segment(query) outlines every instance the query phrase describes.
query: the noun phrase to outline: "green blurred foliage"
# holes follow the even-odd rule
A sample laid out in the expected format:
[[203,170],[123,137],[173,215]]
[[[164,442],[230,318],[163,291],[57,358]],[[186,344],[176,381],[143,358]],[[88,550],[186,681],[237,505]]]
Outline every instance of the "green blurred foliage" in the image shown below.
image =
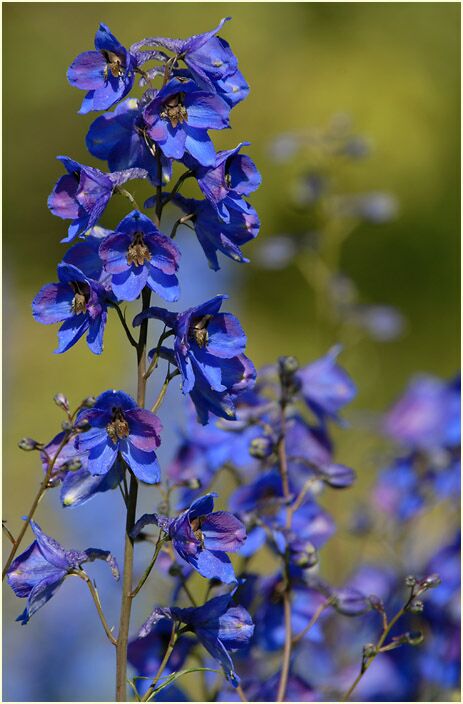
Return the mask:
[[[263,185],[251,200],[262,218],[261,240],[276,234],[304,230],[304,218],[294,213],[287,201],[289,177],[298,169],[275,164],[269,157],[269,142],[281,132],[326,124],[335,112],[350,113],[357,131],[375,142],[374,157],[351,168],[345,190],[380,190],[393,192],[401,205],[398,219],[382,227],[361,226],[347,243],[340,266],[358,285],[363,301],[396,305],[409,320],[407,335],[399,341],[383,345],[365,341],[344,353],[342,359],[360,388],[355,408],[381,410],[398,394],[414,371],[428,371],[444,377],[453,373],[459,364],[459,82],[459,3],[157,3],[3,3],[4,84],[4,171],[5,403],[4,484],[8,515],[14,527],[33,496],[36,459],[18,453],[15,442],[23,435],[50,438],[60,416],[50,399],[60,389],[74,400],[118,384],[124,377],[129,353],[117,329],[109,324],[104,358],[94,358],[82,343],[64,356],[52,356],[57,329],[38,326],[30,315],[30,299],[45,282],[53,279],[67,225],[47,212],[46,198],[62,170],[54,155],[68,154],[82,163],[99,164],[86,153],[84,137],[95,115],[77,116],[83,93],[68,86],[64,71],[78,53],[91,48],[98,22],[105,22],[126,46],[145,35],[184,36],[204,31],[230,13],[234,18],[223,30],[252,89],[249,98],[232,113],[233,135],[225,131],[214,136],[218,148],[231,147],[244,138],[253,142],[249,151],[263,174]],[[295,268],[271,273],[251,264],[239,269],[241,316],[249,338],[249,353],[257,365],[271,362],[282,353],[296,354],[304,364],[337,341],[316,324],[312,293]],[[338,432],[340,462],[351,463],[359,471],[360,482],[350,495],[332,492],[326,498],[335,515],[344,505],[364,496],[377,468],[378,446],[363,428]],[[340,536],[332,541],[333,563],[345,573],[350,566],[335,556],[353,553]],[[111,226],[126,212],[125,202],[113,205],[101,224]],[[252,260],[254,243],[245,252]],[[138,185],[134,195],[146,192]]]

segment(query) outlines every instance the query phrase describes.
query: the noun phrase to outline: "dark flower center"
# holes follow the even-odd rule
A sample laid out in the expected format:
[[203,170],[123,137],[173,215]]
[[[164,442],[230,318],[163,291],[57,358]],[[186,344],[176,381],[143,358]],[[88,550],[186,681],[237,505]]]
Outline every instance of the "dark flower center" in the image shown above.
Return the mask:
[[107,63],[104,69],[104,77],[106,81],[109,73],[116,78],[121,78],[124,74],[124,68],[122,60],[120,56],[113,52],[108,50],[102,50],[101,52],[105,59]]
[[113,408],[113,414],[111,422],[106,426],[106,431],[112,442],[116,444],[118,440],[128,437],[129,433],[129,426],[120,408]]
[[147,261],[151,260],[151,254],[143,239],[143,234],[140,232],[136,232],[132,242],[127,251],[127,262],[129,265],[142,266]]
[[203,546],[204,548],[204,536],[201,530],[201,517],[200,517],[193,519],[190,524],[196,539],[200,542],[202,548]]
[[207,327],[213,315],[207,315],[202,318],[196,319],[193,323],[190,333],[193,338],[200,348],[204,348],[207,344],[208,340],[208,334]]
[[74,281],[69,283],[75,294],[71,304],[71,308],[73,312],[77,315],[82,313],[86,313],[87,309],[87,305],[90,298],[91,291],[89,285],[84,282]]
[[186,109],[183,104],[184,95],[183,93],[179,93],[172,96],[164,102],[164,108],[160,115],[161,118],[165,120],[169,120],[174,129],[179,123],[181,124],[187,120],[188,114]]

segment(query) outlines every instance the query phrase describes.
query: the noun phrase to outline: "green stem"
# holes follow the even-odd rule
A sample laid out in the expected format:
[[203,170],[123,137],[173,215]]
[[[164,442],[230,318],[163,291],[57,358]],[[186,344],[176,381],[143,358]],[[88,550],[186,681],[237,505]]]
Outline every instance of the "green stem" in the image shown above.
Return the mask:
[[174,377],[179,375],[181,373],[177,370],[168,375],[167,375],[162,387],[156,400],[151,409],[152,414],[156,412],[161,404],[167,391],[168,386],[170,382]]
[[161,537],[163,531],[160,531],[159,535],[158,540],[155,547],[155,551],[151,560],[149,564],[136,587],[132,592],[130,596],[133,598],[136,596],[143,586],[148,578],[162,548],[164,541]]
[[105,632],[110,642],[115,646],[117,645],[117,641],[112,632],[112,631],[107,622],[103,612],[98,592],[90,578],[85,571],[77,569],[70,573],[71,576],[76,576],[82,579],[87,585],[97,610],[101,622]]
[[177,638],[176,624],[174,623],[172,627],[172,630],[169,642],[164,657],[154,678],[149,688],[141,700],[143,702],[149,701],[155,690],[157,684],[166,667],[175,645]]
[[124,316],[118,304],[114,304],[113,306],[117,313],[125,332],[127,337],[129,341],[132,346],[137,347],[138,343],[137,342],[131,333]]

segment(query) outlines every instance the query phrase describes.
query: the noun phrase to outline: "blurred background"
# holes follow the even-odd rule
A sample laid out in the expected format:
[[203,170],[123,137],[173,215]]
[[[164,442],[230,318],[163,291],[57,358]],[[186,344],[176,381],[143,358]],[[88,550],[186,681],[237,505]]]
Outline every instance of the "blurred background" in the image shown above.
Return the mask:
[[[86,152],[84,138],[95,115],[77,116],[82,94],[68,85],[65,73],[74,56],[93,47],[94,32],[102,20],[126,47],[144,36],[186,36],[211,29],[224,16],[234,16],[221,33],[230,43],[252,91],[232,113],[232,130],[213,134],[217,148],[230,148],[243,139],[252,142],[248,150],[263,175],[263,185],[251,200],[262,222],[259,238],[244,249],[252,263],[242,266],[224,261],[220,273],[210,271],[195,236],[188,230],[181,234],[183,295],[178,308],[185,308],[217,293],[230,293],[229,310],[238,313],[248,334],[248,352],[258,368],[284,354],[294,354],[305,364],[323,354],[340,339],[339,329],[326,319],[300,266],[267,263],[265,251],[273,236],[305,237],[311,226],[306,213],[294,203],[295,178],[310,164],[313,153],[300,148],[286,161],[276,155],[274,140],[282,133],[330,129],[330,125],[351,123],[353,132],[364,137],[369,147],[368,158],[345,160],[336,172],[338,193],[377,192],[391,194],[391,214],[382,223],[360,218],[344,247],[337,267],[355,283],[361,303],[379,303],[397,308],[404,320],[402,334],[382,344],[368,336],[345,336],[341,361],[358,385],[358,397],[346,415],[352,427],[337,434],[339,460],[356,468],[360,479],[351,493],[331,496],[329,507],[340,525],[339,534],[327,548],[322,568],[327,577],[349,572],[349,539],[341,532],[347,504],[364,499],[374,480],[380,446],[368,430],[369,422],[398,396],[412,374],[422,371],[449,378],[459,367],[459,202],[460,144],[459,3],[148,3],[3,3],[4,170],[3,273],[4,374],[3,515],[14,534],[35,493],[41,472],[35,453],[22,454],[16,445],[24,434],[46,442],[59,430],[62,415],[51,399],[60,390],[76,405],[83,397],[114,387],[135,392],[135,363],[115,317],[109,317],[103,358],[92,356],[83,342],[64,355],[54,356],[57,326],[43,327],[32,319],[30,303],[37,291],[56,276],[55,268],[66,250],[60,242],[68,225],[50,214],[45,201],[62,170],[54,156],[65,154],[81,162],[105,168]],[[113,655],[95,619],[89,597],[73,579],[24,629],[13,621],[24,605],[4,588],[4,701],[105,701],[113,697]],[[69,548],[104,547],[122,555],[122,511],[118,494],[109,494],[73,511],[60,510],[58,492],[50,492],[38,509],[38,523]],[[161,458],[165,463],[171,456],[179,422],[177,386],[172,384],[161,414],[165,429]],[[92,567],[111,623],[115,622],[119,596],[104,565]],[[112,228],[127,211],[124,201],[108,207],[101,224]],[[153,599],[148,589],[133,617],[138,627]],[[151,191],[138,182],[131,190],[140,203]],[[139,510],[153,510],[153,497],[147,491]],[[435,534],[443,530],[442,521],[435,517]]]

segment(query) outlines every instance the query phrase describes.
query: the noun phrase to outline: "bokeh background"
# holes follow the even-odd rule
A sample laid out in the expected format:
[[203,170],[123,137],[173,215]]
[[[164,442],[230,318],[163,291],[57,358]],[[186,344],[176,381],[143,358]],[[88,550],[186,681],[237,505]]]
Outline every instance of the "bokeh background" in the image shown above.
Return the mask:
[[[238,312],[248,333],[248,351],[257,366],[274,361],[279,354],[296,354],[305,363],[323,354],[336,341],[331,330],[316,318],[312,292],[295,266],[270,271],[253,262],[253,253],[275,234],[304,231],[304,220],[288,203],[288,185],[294,170],[271,160],[269,146],[278,133],[326,125],[334,113],[349,113],[358,132],[368,137],[374,146],[372,157],[350,168],[343,177],[346,191],[379,190],[393,193],[399,205],[397,217],[380,227],[364,224],[358,228],[343,250],[341,269],[356,282],[363,302],[382,302],[398,307],[408,321],[405,335],[383,346],[365,338],[341,357],[360,390],[351,411],[351,429],[339,433],[339,458],[357,469],[360,481],[349,494],[330,496],[330,507],[341,527],[321,566],[326,577],[347,573],[355,551],[342,529],[346,504],[362,500],[374,480],[378,450],[366,424],[355,420],[382,411],[399,394],[412,374],[422,371],[449,378],[459,366],[459,200],[460,146],[459,3],[145,3],[3,3],[3,75],[4,215],[3,228],[4,374],[3,515],[14,534],[36,491],[41,471],[34,453],[27,455],[17,450],[17,440],[25,434],[47,442],[58,430],[62,418],[51,397],[60,390],[74,402],[112,387],[135,391],[134,359],[114,318],[107,327],[104,356],[94,358],[82,342],[63,356],[53,356],[57,328],[40,326],[31,317],[30,301],[42,285],[55,279],[55,265],[63,256],[66,224],[49,214],[45,200],[62,170],[54,155],[68,154],[80,162],[99,165],[85,150],[84,137],[94,116],[77,116],[82,94],[69,86],[64,73],[76,54],[91,48],[98,23],[104,21],[123,44],[128,45],[147,35],[186,36],[210,29],[226,14],[234,16],[223,32],[239,59],[240,68],[252,87],[250,97],[232,112],[232,132],[216,133],[217,148],[229,148],[245,138],[253,144],[248,150],[262,172],[263,185],[251,200],[263,222],[258,240],[247,246],[248,265],[225,264],[220,273],[211,272],[191,231],[178,236],[182,251],[183,308],[222,291],[231,293],[230,310]],[[13,622],[23,604],[4,588],[4,701],[112,700],[114,668],[111,649],[100,631],[86,590],[71,579],[52,601],[25,629]],[[38,510],[39,524],[69,547],[102,546],[122,555],[122,513],[117,493],[97,498],[78,510],[62,511],[56,492],[50,492]],[[177,387],[170,389],[161,416],[166,429],[162,458],[166,461],[171,454],[179,420]],[[103,565],[93,568],[111,622],[115,622],[119,596]],[[101,224],[111,228],[126,212],[125,202],[110,206]],[[148,588],[133,618],[138,627],[154,599]],[[154,499],[147,494],[139,510],[152,510]],[[138,184],[133,192],[139,201],[150,192]],[[437,517],[428,540],[444,529]]]

